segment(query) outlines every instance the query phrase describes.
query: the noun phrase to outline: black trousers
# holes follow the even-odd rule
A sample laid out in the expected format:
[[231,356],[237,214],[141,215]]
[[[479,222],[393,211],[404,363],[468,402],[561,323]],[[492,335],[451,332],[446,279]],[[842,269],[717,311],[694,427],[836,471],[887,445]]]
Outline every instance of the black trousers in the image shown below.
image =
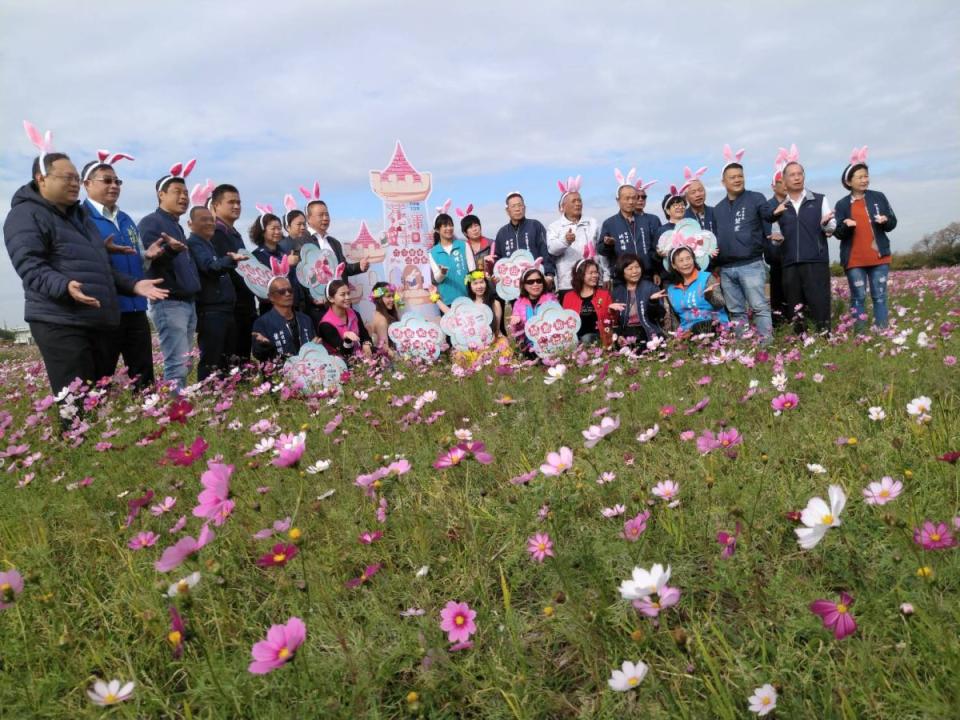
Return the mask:
[[139,391],[153,385],[155,381],[151,333],[146,311],[121,313],[121,323],[118,329],[111,331],[109,365],[112,373],[116,367],[118,359],[122,357],[131,378],[136,378],[135,388]]
[[202,381],[212,373],[228,369],[237,344],[237,326],[235,314],[231,311],[206,310],[199,307],[197,317],[197,341],[200,355],[198,365],[198,380]]
[[[812,319],[818,331],[829,330],[831,325],[831,282],[828,263],[801,263],[782,267],[782,277],[784,296],[794,322],[795,332],[800,333],[806,328],[806,319]],[[802,304],[802,317],[795,313],[794,308]]]
[[31,333],[40,351],[48,376],[53,394],[57,394],[77,378],[92,384],[105,376],[112,376],[117,361],[113,355],[111,338],[114,328],[81,327],[42,322],[29,322]]
[[238,298],[234,312],[234,334],[230,352],[241,365],[250,361],[252,336],[252,327],[257,315],[256,306],[252,297],[248,299]]
[[779,263],[774,263],[769,265],[770,301],[772,319],[774,327],[786,324],[792,316],[789,306],[786,301],[783,286],[782,265]]

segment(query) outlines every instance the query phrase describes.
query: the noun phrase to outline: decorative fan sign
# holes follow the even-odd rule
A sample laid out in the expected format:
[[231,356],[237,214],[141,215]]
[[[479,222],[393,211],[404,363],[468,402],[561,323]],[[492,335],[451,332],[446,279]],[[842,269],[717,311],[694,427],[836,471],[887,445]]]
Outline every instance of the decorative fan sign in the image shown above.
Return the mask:
[[534,259],[533,255],[527,250],[518,250],[506,258],[502,258],[495,263],[493,270],[493,276],[496,282],[496,292],[505,301],[515,301],[519,296],[520,290],[519,283],[520,277],[524,271],[531,267],[536,266],[541,267],[542,259]]
[[717,248],[716,236],[710,231],[702,229],[698,221],[690,218],[685,218],[678,223],[674,229],[666,231],[660,236],[657,246],[657,252],[664,257],[663,263],[665,268],[669,270],[669,252],[678,247],[686,247],[692,250],[699,269],[704,270],[708,266],[712,254]]
[[300,261],[296,267],[296,274],[300,284],[309,289],[312,298],[326,302],[326,284],[336,278],[335,272],[337,265],[337,259],[332,251],[320,248],[312,244],[305,244],[300,251]]
[[494,316],[490,307],[484,304],[479,304],[468,298],[458,297],[453,302],[448,313],[441,319],[440,326],[449,337],[453,348],[460,351],[477,350],[487,347],[493,342],[494,336],[491,326]]
[[248,258],[237,263],[236,270],[243,278],[246,285],[257,297],[265,299],[268,298],[267,287],[274,274],[270,267],[265,266],[255,258]]
[[310,342],[303,345],[298,354],[289,358],[284,365],[283,373],[288,383],[310,392],[340,386],[342,374],[347,371],[347,366],[344,360],[338,356],[330,354],[322,344]]
[[575,348],[577,344],[577,334],[582,324],[578,313],[572,310],[566,309],[556,302],[548,302],[539,307],[534,315],[526,324],[524,329],[526,336],[532,344],[533,351],[542,358],[547,358]]
[[434,362],[439,356],[444,345],[443,338],[443,333],[437,324],[414,315],[409,315],[389,327],[388,334],[397,351],[404,359]]

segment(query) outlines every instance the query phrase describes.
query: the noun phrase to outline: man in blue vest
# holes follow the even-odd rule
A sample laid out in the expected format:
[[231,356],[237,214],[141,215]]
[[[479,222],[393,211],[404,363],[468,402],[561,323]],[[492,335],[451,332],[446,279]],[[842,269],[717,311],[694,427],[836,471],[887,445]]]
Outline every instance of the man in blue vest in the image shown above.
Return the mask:
[[[163,245],[154,244],[147,254],[141,243],[137,227],[132,218],[117,207],[122,184],[108,158],[85,164],[81,176],[87,198],[82,204],[96,226],[108,252],[111,264],[115,269],[137,281],[145,277],[144,262],[153,259],[163,252]],[[118,295],[120,314],[120,325],[116,331],[110,333],[111,348],[108,363],[113,369],[121,355],[138,392],[154,384],[154,378],[151,332],[147,316],[147,300],[139,296]]]
[[[783,239],[781,246],[782,277],[786,306],[794,312],[794,328],[797,333],[803,332],[806,324],[805,317],[812,318],[819,332],[830,331],[831,282],[829,270],[829,252],[827,238],[837,229],[832,206],[824,195],[805,189],[805,172],[800,162],[789,162],[783,170],[783,180],[788,195],[778,204],[769,203],[769,207],[778,222]],[[795,310],[802,307],[800,314]]]

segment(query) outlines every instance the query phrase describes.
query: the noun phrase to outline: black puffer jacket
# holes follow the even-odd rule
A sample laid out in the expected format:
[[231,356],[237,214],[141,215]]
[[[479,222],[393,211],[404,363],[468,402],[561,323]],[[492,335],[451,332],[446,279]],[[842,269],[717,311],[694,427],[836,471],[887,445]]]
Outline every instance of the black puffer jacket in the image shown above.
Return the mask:
[[[134,279],[117,271],[111,264],[103,241],[96,227],[80,203],[76,203],[63,212],[42,197],[35,182],[20,187],[13,197],[11,210],[4,223],[4,240],[14,268],[22,280],[25,293],[25,320],[86,327],[119,326],[120,316],[117,293],[133,295]],[[70,280],[79,281],[85,294],[99,300],[100,308],[77,303],[69,295],[67,286]]]

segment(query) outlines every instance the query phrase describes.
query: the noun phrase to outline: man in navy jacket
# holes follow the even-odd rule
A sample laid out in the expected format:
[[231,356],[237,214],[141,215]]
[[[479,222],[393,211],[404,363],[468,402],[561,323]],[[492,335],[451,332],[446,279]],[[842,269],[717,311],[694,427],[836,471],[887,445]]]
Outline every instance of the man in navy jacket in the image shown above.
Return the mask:
[[525,203],[521,194],[514,192],[506,197],[506,212],[510,221],[498,230],[494,243],[494,253],[496,260],[510,257],[517,250],[528,250],[534,258],[542,258],[544,275],[548,283],[553,284],[556,272],[554,257],[549,253],[546,228],[539,221],[525,217]]
[[135,280],[119,272],[110,264],[106,247],[96,228],[79,202],[80,178],[74,165],[64,153],[49,153],[34,161],[32,181],[18,189],[12,200],[12,208],[4,223],[4,240],[13,265],[22,280],[25,293],[25,318],[41,353],[53,392],[58,393],[76,378],[93,383],[114,370],[109,364],[110,346],[106,341],[107,332],[120,324],[118,292],[160,301],[167,292],[156,287],[158,280]]
[[[118,208],[122,182],[111,164],[99,161],[93,161],[85,165],[81,174],[87,198],[83,205],[105,242],[111,263],[115,269],[137,280],[145,278],[144,262],[155,258],[164,248],[156,243],[148,256],[142,246],[136,224],[130,216]],[[147,316],[147,299],[140,297],[131,297],[120,295],[118,299],[121,316],[120,325],[112,335],[111,365],[115,367],[118,358],[122,356],[130,377],[135,379],[135,388],[140,391],[154,384],[154,374],[151,331]]]
[[716,225],[713,208],[706,204],[706,190],[701,180],[697,178],[690,181],[684,194],[688,205],[684,217],[697,220],[702,229],[716,234]]
[[[239,191],[235,186],[228,184],[220,184],[213,191],[211,198],[211,208],[216,219],[215,230],[212,240],[213,246],[220,257],[227,257],[229,253],[248,254],[243,238],[234,226],[241,214],[242,207]],[[227,273],[234,287],[234,320],[236,327],[233,346],[227,352],[241,363],[249,361],[251,350],[251,328],[257,313],[255,297],[243,279],[232,267]]]
[[624,253],[635,253],[640,259],[643,271],[643,276],[659,285],[661,262],[656,253],[656,237],[661,221],[655,216],[644,212],[646,192],[642,203],[637,188],[630,184],[625,184],[618,187],[617,198],[620,211],[604,221],[599,232],[600,238],[597,243],[597,252],[607,258],[611,268],[615,266],[617,258]]
[[773,222],[773,214],[762,193],[745,190],[744,169],[738,162],[730,162],[722,169],[722,181],[727,192],[726,197],[713,206],[719,255],[712,264],[719,269],[724,302],[738,334],[742,334],[748,326],[748,311],[752,312],[754,324],[762,343],[772,340],[772,321],[770,308],[765,289],[767,277],[763,256],[766,245],[764,223]]
[[195,299],[201,288],[198,272],[187,249],[184,232],[178,220],[186,212],[189,202],[188,192],[183,178],[167,175],[156,183],[159,206],[157,210],[141,219],[138,228],[143,243],[148,252],[153,244],[161,244],[163,251],[150,263],[147,276],[162,280],[162,286],[170,292],[167,298],[151,304],[150,314],[157,331],[164,360],[164,380],[174,382],[181,391],[185,386],[191,368],[190,355],[197,323]]

